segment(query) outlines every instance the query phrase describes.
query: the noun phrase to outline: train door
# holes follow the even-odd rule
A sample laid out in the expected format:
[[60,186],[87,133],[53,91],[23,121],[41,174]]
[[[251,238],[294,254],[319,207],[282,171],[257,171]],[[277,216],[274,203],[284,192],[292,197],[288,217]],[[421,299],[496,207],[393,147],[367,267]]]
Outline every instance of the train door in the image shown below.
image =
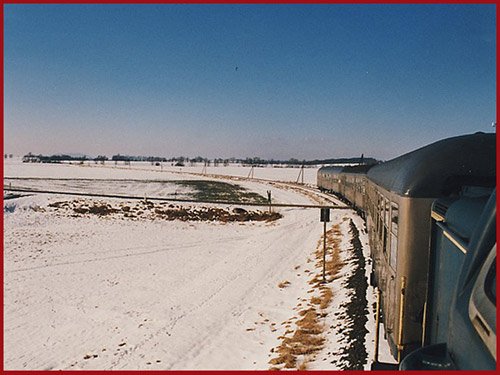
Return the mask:
[[458,274],[457,270],[460,268],[466,253],[466,246],[457,235],[452,232],[443,223],[433,221],[433,225],[432,232],[433,236],[430,251],[430,276],[429,299],[428,303],[429,307],[428,315],[429,327],[426,328],[426,343],[434,343],[445,342],[447,338],[449,320],[449,311]]

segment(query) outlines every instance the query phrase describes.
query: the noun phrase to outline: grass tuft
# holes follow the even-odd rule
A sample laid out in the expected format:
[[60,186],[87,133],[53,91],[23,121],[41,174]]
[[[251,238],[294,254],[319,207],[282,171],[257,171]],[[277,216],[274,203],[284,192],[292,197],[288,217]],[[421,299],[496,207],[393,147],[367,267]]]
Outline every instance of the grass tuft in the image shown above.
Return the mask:
[[291,284],[289,281],[285,281],[283,282],[282,282],[279,284],[278,285],[279,288],[282,289],[286,287]]

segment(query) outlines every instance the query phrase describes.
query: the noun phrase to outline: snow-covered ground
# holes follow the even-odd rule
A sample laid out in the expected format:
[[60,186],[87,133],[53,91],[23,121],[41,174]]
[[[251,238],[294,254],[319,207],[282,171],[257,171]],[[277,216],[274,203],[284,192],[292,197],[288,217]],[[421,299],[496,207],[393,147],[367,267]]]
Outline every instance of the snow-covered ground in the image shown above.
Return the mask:
[[[314,301],[325,291],[310,281],[322,272],[316,253],[321,249],[323,228],[317,209],[295,208],[274,209],[284,216],[276,221],[241,222],[171,221],[139,217],[133,219],[115,215],[69,214],[52,206],[56,202],[74,201],[95,202],[94,198],[77,198],[66,195],[34,194],[4,201],[4,366],[6,370],[90,369],[242,370],[269,369],[284,338],[292,336],[304,311],[315,308],[320,311]],[[338,246],[339,270],[335,277],[327,278],[326,287],[334,294],[329,305],[322,309],[319,324],[324,328],[319,335],[324,341],[322,348],[308,355],[296,357],[309,370],[341,370],[347,367],[345,353],[352,343],[347,339],[351,323],[345,305],[353,298],[345,283],[355,270],[351,241],[350,220],[357,228],[365,257],[369,254],[368,240],[363,221],[350,209],[333,210],[327,227]],[[4,178],[38,178],[40,188],[54,187],[53,179],[101,179],[99,187],[113,194],[123,179],[146,181],[213,178],[212,174],[247,177],[250,168],[234,167],[207,167],[207,177],[186,172],[202,173],[199,167],[159,169],[149,163],[135,163],[117,168],[112,163],[83,165],[28,164],[15,160],[7,160],[4,166]],[[302,187],[275,183],[270,180],[297,181],[298,168],[254,168],[254,181],[243,178],[225,180],[265,196],[271,188],[275,202],[307,204],[327,201],[324,195]],[[367,334],[363,336],[367,357],[363,368],[368,370],[374,351],[374,291],[367,287]],[[144,184],[128,184],[127,191],[130,195],[144,196]],[[136,203],[108,198],[98,200],[114,207]],[[312,185],[315,180],[316,169],[305,169],[305,182]],[[380,360],[389,360],[386,343],[382,342]],[[208,204],[184,203],[187,208],[209,207]],[[330,243],[328,259],[333,259],[333,247]],[[230,210],[238,207],[218,205]]]
[[[22,163],[19,157],[4,160],[4,175],[14,177],[41,177],[54,178],[55,176],[67,178],[85,178],[106,179],[110,178],[123,179],[179,179],[181,175],[183,179],[191,177],[196,179],[208,175],[217,175],[243,177],[251,176],[255,179],[264,179],[306,183],[307,184],[315,184],[318,167],[304,167],[302,176],[301,168],[275,166],[257,167],[252,168],[238,164],[230,164],[226,166],[209,166],[205,168],[203,163],[194,163],[193,167],[189,162],[186,166],[177,167],[169,163],[163,163],[156,165],[149,162],[132,162],[128,164],[122,162],[106,161],[104,165],[90,161],[86,161],[82,164],[78,162],[65,162],[61,164],[44,164],[42,169],[38,163]],[[109,169],[114,169],[111,176]]]

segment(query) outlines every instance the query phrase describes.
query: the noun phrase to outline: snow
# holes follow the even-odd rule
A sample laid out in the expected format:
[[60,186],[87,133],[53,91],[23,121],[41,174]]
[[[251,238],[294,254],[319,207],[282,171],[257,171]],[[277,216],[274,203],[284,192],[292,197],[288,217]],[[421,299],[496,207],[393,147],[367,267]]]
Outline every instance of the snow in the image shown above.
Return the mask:
[[[34,194],[4,201],[4,369],[9,370],[62,370],[73,369],[96,370],[267,370],[274,355],[271,350],[279,345],[288,321],[297,321],[299,308],[318,292],[311,291],[310,278],[322,270],[312,262],[323,232],[318,209],[294,208],[275,209],[284,216],[279,221],[234,223],[169,221],[139,219],[133,220],[115,216],[63,215],[49,207],[50,203],[76,199],[66,195]],[[121,180],[173,180],[223,177],[193,175],[200,172],[199,167],[155,169],[150,163],[132,163],[130,168],[117,168],[111,163],[100,165],[29,164],[8,160],[4,168],[4,178],[37,178],[40,189],[53,185],[51,179],[100,179],[99,188],[114,194]],[[340,328],[346,323],[334,315],[350,297],[343,284],[351,271],[349,221],[353,220],[359,231],[365,257],[370,253],[363,221],[351,209],[333,210],[327,230],[338,224],[342,233],[340,244],[345,265],[337,279],[327,284],[335,293],[324,319],[326,345],[307,365],[310,370],[341,370],[340,350],[349,346]],[[246,180],[248,167],[207,167],[209,173],[241,178],[226,180],[263,195],[271,189],[275,202],[308,204],[333,200],[309,187],[294,186],[271,181],[296,181],[299,168],[255,168],[254,177],[267,180]],[[367,370],[373,356],[374,326],[372,306],[375,301],[374,291],[369,287],[367,293],[369,311],[366,336]],[[128,184],[127,194],[143,196],[144,184]],[[314,184],[315,169],[305,169],[305,183]],[[389,360],[387,345],[384,341],[379,358]],[[101,200],[116,206],[124,200],[108,198]],[[185,206],[200,207],[208,204],[192,203]],[[85,189],[85,185],[72,184],[73,188]],[[280,289],[279,284],[286,281],[290,284]],[[64,192],[64,186],[58,185],[55,190]]]
[[[179,179],[179,175],[184,179],[202,178],[206,175],[218,175],[242,177],[248,177],[252,169],[251,167],[244,167],[238,164],[229,164],[229,166],[208,166],[204,168],[203,163],[196,163],[192,166],[177,167],[167,163],[161,163],[160,167],[147,162],[131,162],[129,166],[123,162],[106,161],[104,165],[89,161],[82,163],[78,162],[55,164],[47,164],[29,163],[22,163],[20,158],[13,158],[4,160],[4,175],[12,177],[30,177],[63,178],[128,179]],[[268,167],[253,167],[253,178],[258,179],[266,179],[276,181],[302,182],[301,167],[266,166]],[[304,175],[303,182],[307,184],[315,184],[318,166],[303,168]]]

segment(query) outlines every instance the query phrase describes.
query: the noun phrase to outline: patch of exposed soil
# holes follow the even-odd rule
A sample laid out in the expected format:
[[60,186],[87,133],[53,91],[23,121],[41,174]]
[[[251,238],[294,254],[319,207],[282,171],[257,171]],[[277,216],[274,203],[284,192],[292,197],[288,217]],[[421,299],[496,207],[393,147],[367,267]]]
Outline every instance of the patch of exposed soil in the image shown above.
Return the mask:
[[218,181],[196,180],[181,180],[179,181],[173,181],[178,185],[191,189],[195,192],[191,194],[194,199],[200,201],[230,201],[245,202],[266,203],[267,201],[264,197],[254,192],[249,191],[245,188],[239,185]]
[[242,208],[226,209],[215,207],[195,207],[169,204],[168,202],[155,203],[150,201],[138,201],[131,203],[121,203],[116,207],[107,202],[83,199],[77,199],[70,201],[65,201],[52,203],[48,205],[51,208],[58,214],[75,216],[83,216],[96,215],[100,217],[106,217],[110,216],[131,219],[165,220],[170,221],[176,220],[185,221],[189,221],[236,222],[261,221],[271,222],[279,219],[283,216],[277,212],[271,212],[256,210],[251,211]]

